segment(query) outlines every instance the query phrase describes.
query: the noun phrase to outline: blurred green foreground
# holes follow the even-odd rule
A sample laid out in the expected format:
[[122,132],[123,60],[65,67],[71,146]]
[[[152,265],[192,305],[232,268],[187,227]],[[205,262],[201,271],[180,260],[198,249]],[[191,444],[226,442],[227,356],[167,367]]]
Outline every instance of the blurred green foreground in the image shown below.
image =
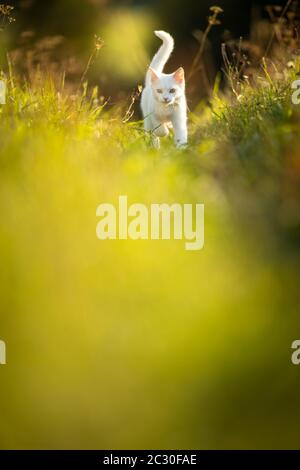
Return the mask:
[[[122,124],[115,111],[107,112],[80,97],[65,97],[55,91],[50,83],[33,90],[10,85],[8,104],[0,108],[0,257],[0,336],[7,344],[7,365],[0,368],[0,445],[1,449],[60,448],[83,449],[94,448],[299,448],[299,401],[300,369],[291,364],[291,343],[300,337],[299,303],[299,142],[298,138],[299,116],[276,88],[256,95],[215,121],[206,136],[200,135],[196,115],[191,115],[191,145],[186,151],[175,151],[172,141],[166,141],[160,152],[152,151],[138,124]],[[200,252],[186,252],[182,241],[99,241],[96,237],[96,207],[103,202],[116,203],[121,194],[127,195],[130,203],[205,203],[205,249]],[[242,119],[261,112],[265,119],[247,123]]]

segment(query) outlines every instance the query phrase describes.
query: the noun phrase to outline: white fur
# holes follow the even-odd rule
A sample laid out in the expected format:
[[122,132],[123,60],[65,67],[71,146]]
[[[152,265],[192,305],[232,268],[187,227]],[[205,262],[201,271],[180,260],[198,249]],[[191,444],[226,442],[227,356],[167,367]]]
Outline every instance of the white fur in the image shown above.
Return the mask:
[[160,138],[169,134],[169,128],[173,127],[175,136],[175,141],[177,148],[187,144],[187,107],[185,93],[185,87],[184,72],[182,68],[171,74],[164,74],[163,69],[173,50],[174,46],[174,41],[170,34],[163,31],[155,31],[155,35],[161,39],[163,43],[159,50],[154,57],[147,72],[145,87],[142,94],[141,101],[141,106],[144,118],[144,124],[145,130],[152,133],[153,139],[153,144],[158,148],[160,144]]

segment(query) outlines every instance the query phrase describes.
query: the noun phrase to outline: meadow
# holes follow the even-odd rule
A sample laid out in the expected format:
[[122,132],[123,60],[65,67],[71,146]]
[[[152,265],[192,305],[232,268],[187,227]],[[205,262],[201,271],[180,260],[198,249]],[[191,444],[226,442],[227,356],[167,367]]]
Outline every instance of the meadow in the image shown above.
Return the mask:
[[[54,76],[38,69],[25,81],[9,58],[6,64],[7,102],[0,107],[0,338],[6,342],[6,365],[0,368],[0,445],[1,449],[180,448],[192,449],[243,448],[299,448],[299,369],[291,363],[291,345],[300,335],[299,305],[300,215],[300,108],[291,103],[292,85],[300,70],[296,48],[280,44],[280,57],[274,45],[273,56],[260,61],[250,78],[229,60],[225,67],[223,86],[219,74],[209,98],[192,107],[189,114],[190,144],[185,150],[175,150],[171,137],[163,141],[160,151],[153,149],[140,121],[137,96],[113,104],[88,82],[89,68],[75,91],[68,88],[64,75]],[[116,204],[120,195],[127,195],[131,203],[205,204],[205,248],[197,253],[183,250],[182,241],[97,240],[97,205],[106,202]],[[101,49],[97,60],[101,65]]]

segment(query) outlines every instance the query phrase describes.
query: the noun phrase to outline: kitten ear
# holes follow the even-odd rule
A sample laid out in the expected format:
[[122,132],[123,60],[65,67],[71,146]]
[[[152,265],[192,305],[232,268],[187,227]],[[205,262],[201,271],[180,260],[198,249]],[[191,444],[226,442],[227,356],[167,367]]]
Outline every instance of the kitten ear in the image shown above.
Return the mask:
[[159,78],[155,71],[150,67],[149,68],[150,75],[151,77],[151,81],[154,82]]
[[184,70],[181,66],[174,74],[174,77],[177,83],[182,84],[184,82],[185,78]]

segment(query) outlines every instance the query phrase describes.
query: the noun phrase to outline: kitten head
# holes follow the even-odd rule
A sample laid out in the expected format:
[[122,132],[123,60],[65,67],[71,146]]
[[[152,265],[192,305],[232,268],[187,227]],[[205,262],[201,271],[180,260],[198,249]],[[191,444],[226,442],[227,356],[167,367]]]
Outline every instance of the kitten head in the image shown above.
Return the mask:
[[185,91],[185,83],[184,70],[181,66],[177,71],[172,74],[160,74],[150,68],[151,84],[154,98],[161,103],[169,106],[175,103],[177,99],[181,97]]

